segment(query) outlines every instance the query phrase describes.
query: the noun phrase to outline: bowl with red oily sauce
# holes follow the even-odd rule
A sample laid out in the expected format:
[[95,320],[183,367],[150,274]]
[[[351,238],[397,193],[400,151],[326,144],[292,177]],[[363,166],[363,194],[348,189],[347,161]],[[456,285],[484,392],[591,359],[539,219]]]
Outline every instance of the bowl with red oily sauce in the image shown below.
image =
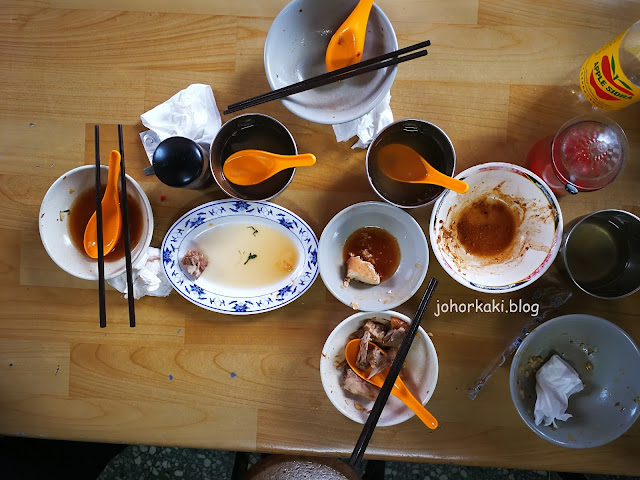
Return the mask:
[[558,253],[562,237],[563,218],[557,199],[544,182],[536,175],[524,168],[513,164],[495,162],[473,166],[454,177],[470,184],[468,192],[461,194],[448,190],[435,203],[431,217],[429,231],[431,244],[436,258],[446,272],[458,282],[474,290],[490,293],[505,293],[521,289],[538,279],[550,266]]
[[[39,231],[44,248],[53,261],[61,268],[70,274],[79,278],[90,280],[98,280],[97,259],[90,258],[84,250],[83,241],[84,233],[87,223],[95,211],[95,166],[85,165],[74,169],[64,174],[53,183],[45,195],[39,213]],[[132,263],[135,267],[136,261],[141,258],[149,246],[152,238],[154,224],[152,211],[148,198],[138,183],[126,174]],[[118,276],[126,271],[124,252],[124,240],[122,234],[113,250],[104,257],[105,275],[106,280]],[[103,193],[108,175],[108,166],[101,166],[101,180]]]

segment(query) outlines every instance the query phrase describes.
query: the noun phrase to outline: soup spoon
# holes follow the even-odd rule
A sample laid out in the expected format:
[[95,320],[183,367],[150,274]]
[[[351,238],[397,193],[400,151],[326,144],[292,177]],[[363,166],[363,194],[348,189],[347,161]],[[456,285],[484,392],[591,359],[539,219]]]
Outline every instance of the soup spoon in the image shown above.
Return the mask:
[[373,4],[373,0],[360,0],[352,12],[334,34],[331,39],[327,48],[325,59],[326,67],[329,72],[357,63],[361,61],[364,47],[368,18]]
[[377,162],[380,169],[383,173],[394,180],[407,183],[413,183],[432,184],[441,186],[459,193],[463,193],[467,192],[469,187],[467,183],[443,174],[430,164],[420,155],[414,150],[406,145],[398,144],[389,144],[382,147],[377,154]]
[[[431,429],[437,428],[438,423],[434,416],[412,395],[400,377],[397,377],[391,392],[395,396],[414,412],[425,425]],[[357,367],[356,362],[360,346],[360,339],[353,339],[345,346],[345,357],[350,368],[360,377],[369,383],[381,388],[385,381],[388,369],[369,378],[368,377],[371,369],[363,370]],[[386,355],[384,351],[371,342],[370,345],[379,350],[382,355]]]
[[303,166],[310,166],[315,164],[317,158],[312,154],[286,155],[281,155],[259,150],[248,149],[239,151],[234,153],[227,158],[223,166],[223,174],[232,183],[243,186],[255,185],[264,181],[283,170]]
[[[103,237],[103,251],[105,256],[111,252],[115,246],[120,236],[122,229],[122,220],[121,211],[118,193],[118,182],[120,175],[120,161],[121,157],[118,151],[112,149],[109,159],[109,165],[107,183],[106,189],[101,203],[102,209]],[[94,212],[87,225],[84,235],[84,247],[87,254],[92,258],[98,258],[97,231],[97,226],[96,213]]]

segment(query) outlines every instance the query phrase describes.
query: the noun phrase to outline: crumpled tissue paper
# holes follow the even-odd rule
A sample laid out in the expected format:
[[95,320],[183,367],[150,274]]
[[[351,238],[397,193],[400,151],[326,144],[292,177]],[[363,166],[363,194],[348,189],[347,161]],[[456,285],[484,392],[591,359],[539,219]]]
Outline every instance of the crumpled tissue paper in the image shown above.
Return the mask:
[[[146,295],[153,296],[168,296],[172,290],[172,287],[162,268],[162,259],[159,248],[149,247],[146,253],[132,266],[133,292],[136,300]],[[106,280],[111,286],[120,292],[124,293],[124,297],[128,299],[127,286],[127,277],[126,272],[119,276]]]
[[150,130],[140,133],[141,140],[150,161],[157,145],[168,137],[179,136],[189,138],[202,146],[208,152],[213,139],[221,127],[221,118],[218,110],[213,92],[210,85],[200,84],[193,84],[174,95],[170,99],[141,115],[141,122]]
[[332,125],[338,142],[346,141],[357,135],[359,139],[351,148],[367,148],[375,136],[386,126],[394,121],[393,114],[390,107],[390,101],[391,97],[388,91],[385,97],[373,110],[359,118],[347,123]]
[[571,366],[558,355],[553,355],[551,359],[540,368],[536,374],[536,389],[537,397],[534,410],[535,424],[539,425],[543,421],[545,426],[553,425],[553,427],[557,427],[555,420],[565,421],[573,416],[566,412],[569,396],[582,390],[584,386],[577,373]]

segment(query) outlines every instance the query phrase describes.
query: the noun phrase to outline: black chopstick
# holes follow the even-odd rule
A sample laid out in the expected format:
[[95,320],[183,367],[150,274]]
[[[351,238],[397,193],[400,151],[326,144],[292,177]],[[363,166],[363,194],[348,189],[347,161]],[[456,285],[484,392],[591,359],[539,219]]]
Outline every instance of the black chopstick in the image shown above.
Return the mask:
[[102,207],[101,173],[99,143],[99,127],[96,123],[94,127],[95,145],[95,184],[96,194],[95,198],[96,204],[97,243],[98,256],[99,306],[99,322],[101,328],[106,328],[106,322],[105,284],[104,261],[103,238]]
[[118,130],[119,150],[121,157],[121,204],[122,214],[125,255],[128,295],[129,319],[130,327],[135,327],[135,313],[133,287],[133,280],[131,260],[130,234],[128,208],[128,201],[126,187],[125,159],[124,155],[123,138],[122,125],[118,123]]
[[229,105],[223,114],[233,113],[237,111],[308,90],[366,73],[379,69],[384,68],[427,55],[428,51],[422,50],[409,55],[401,56],[403,55],[426,47],[430,45],[430,41],[428,40],[391,52],[330,72],[295,83],[270,92]]
[[409,327],[405,337],[398,351],[397,355],[390,368],[384,383],[379,393],[354,449],[351,457],[349,461],[350,465],[355,468],[362,459],[366,449],[398,375],[403,365],[424,314],[439,281],[432,276],[425,291],[412,322]]

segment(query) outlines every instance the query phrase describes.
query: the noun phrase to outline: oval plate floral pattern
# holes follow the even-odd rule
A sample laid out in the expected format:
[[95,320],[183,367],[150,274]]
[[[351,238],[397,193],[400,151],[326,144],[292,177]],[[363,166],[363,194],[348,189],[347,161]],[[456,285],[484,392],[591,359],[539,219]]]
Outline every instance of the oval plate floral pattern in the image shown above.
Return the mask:
[[[219,200],[204,204],[183,215],[169,230],[162,243],[162,251],[164,271],[175,290],[188,300],[202,308],[221,313],[237,315],[257,314],[277,309],[291,302],[302,295],[314,282],[318,274],[317,252],[318,241],[313,231],[301,218],[283,207],[267,202],[250,202],[234,200]],[[188,275],[181,264],[181,259],[195,236],[216,225],[229,220],[235,220],[251,222],[273,223],[275,227],[286,230],[291,238],[298,242],[298,251],[302,253],[299,263],[299,274],[284,280],[282,285],[270,292],[257,294],[249,289],[241,295],[226,295],[211,291]]]

